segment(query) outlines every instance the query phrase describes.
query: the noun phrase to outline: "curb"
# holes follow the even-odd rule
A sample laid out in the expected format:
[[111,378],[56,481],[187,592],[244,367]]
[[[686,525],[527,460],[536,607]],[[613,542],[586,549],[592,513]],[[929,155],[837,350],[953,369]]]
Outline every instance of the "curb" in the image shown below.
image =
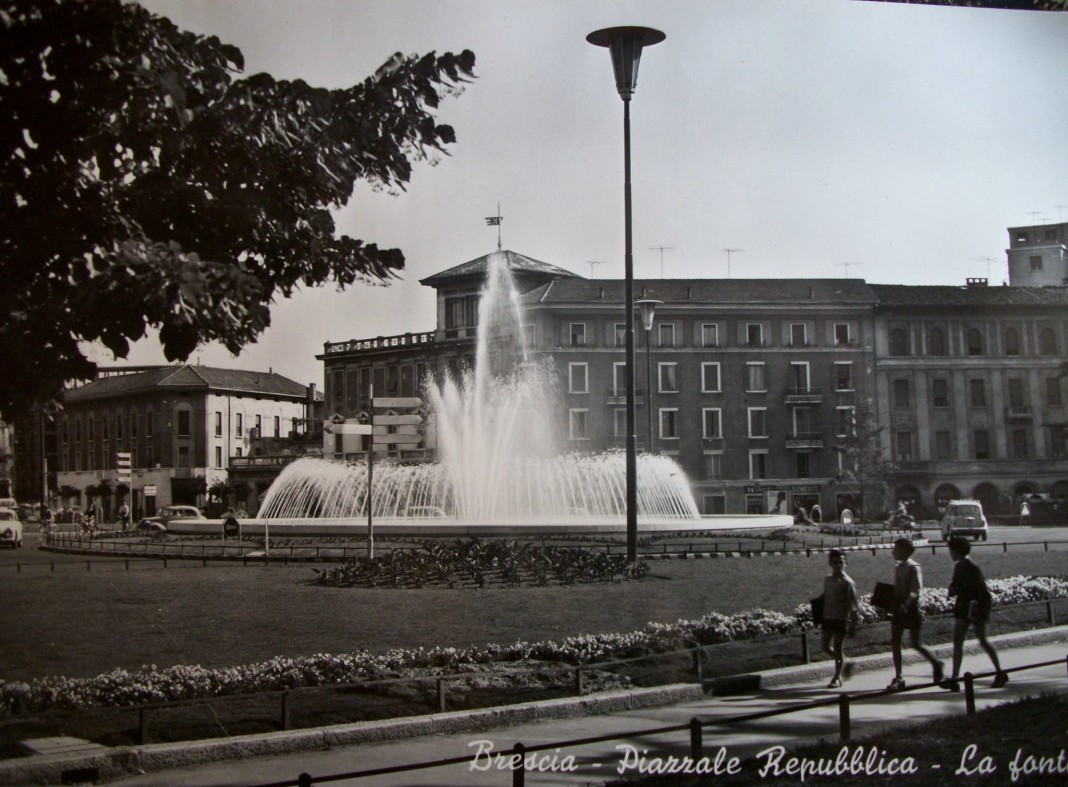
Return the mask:
[[254,734],[225,738],[116,748],[102,753],[33,756],[0,762],[0,785],[92,783],[154,771],[161,771],[224,760],[319,750],[337,746],[491,729],[539,720],[612,713],[698,700],[706,696],[700,684],[673,684],[667,686],[619,691],[480,709],[330,726],[310,729]]
[[[778,556],[801,556],[810,557],[814,554],[828,553],[831,549],[836,549],[846,552],[857,552],[870,551],[874,554],[880,550],[889,550],[894,546],[890,543],[882,544],[854,545],[841,547],[830,545],[819,547],[811,547],[788,550],[754,550],[703,552],[669,553],[643,553],[638,556],[644,560],[679,560],[702,559],[744,558]],[[917,539],[912,542],[917,548],[930,546],[930,542],[926,539]]]

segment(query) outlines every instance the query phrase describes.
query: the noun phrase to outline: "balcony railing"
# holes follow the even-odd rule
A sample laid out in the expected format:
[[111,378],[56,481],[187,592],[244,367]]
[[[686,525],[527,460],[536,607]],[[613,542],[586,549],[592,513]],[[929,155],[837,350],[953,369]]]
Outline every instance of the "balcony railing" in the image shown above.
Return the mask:
[[788,434],[785,439],[785,444],[787,448],[799,449],[804,448],[822,448],[824,444],[823,432],[796,432],[798,433]]
[[822,394],[821,389],[816,388],[798,387],[791,387],[786,390],[785,401],[788,404],[801,404],[818,403],[822,401]]
[[1011,405],[1007,407],[1006,414],[1008,419],[1018,421],[1027,420],[1031,420],[1033,416],[1032,409],[1029,405]]
[[418,332],[360,340],[352,340],[344,342],[328,343],[324,345],[324,355],[370,350],[387,349],[433,344],[435,340],[435,332]]
[[264,455],[262,456],[230,457],[230,469],[265,468],[282,467],[302,457],[298,455]]
[[[605,393],[607,405],[626,405],[626,389],[607,389]],[[643,404],[646,391],[643,389],[636,389],[635,394],[635,404]]]

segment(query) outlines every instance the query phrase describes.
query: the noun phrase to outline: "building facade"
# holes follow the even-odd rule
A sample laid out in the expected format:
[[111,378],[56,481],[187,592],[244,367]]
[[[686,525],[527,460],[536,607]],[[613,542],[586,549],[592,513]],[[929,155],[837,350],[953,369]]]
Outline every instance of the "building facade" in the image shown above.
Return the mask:
[[[62,504],[80,506],[102,486],[116,488],[116,453],[131,454],[130,494],[135,513],[149,513],[168,503],[202,504],[205,489],[218,481],[226,481],[231,459],[249,456],[254,437],[285,437],[306,421],[316,391],[275,373],[183,365],[137,369],[103,370],[96,380],[66,391],[56,422],[56,481]],[[106,514],[114,496],[101,494]],[[262,490],[253,490],[253,500]]]

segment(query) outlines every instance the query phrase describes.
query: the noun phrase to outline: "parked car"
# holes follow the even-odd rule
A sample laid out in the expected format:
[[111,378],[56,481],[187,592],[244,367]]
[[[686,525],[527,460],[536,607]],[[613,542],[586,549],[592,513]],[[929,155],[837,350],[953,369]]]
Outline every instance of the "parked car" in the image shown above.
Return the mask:
[[138,525],[139,530],[159,532],[167,532],[169,524],[176,521],[204,520],[206,519],[200,510],[194,506],[182,505],[172,505],[161,508],[154,516],[143,518]]
[[15,509],[5,507],[0,509],[0,545],[9,546],[12,548],[21,548],[23,544],[23,525]]
[[947,540],[954,536],[969,536],[977,540],[987,540],[988,532],[988,523],[983,511],[981,502],[973,499],[950,500],[941,521],[941,531],[943,539]]

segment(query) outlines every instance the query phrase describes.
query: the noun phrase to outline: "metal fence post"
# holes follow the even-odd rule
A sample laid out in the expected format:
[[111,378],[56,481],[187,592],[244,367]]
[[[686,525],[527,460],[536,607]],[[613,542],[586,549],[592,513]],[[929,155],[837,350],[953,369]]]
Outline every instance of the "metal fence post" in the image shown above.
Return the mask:
[[699,717],[692,717],[690,723],[690,735],[691,757],[694,762],[698,762],[703,755],[703,728]]
[[283,691],[281,695],[281,729],[284,731],[290,729],[290,718],[289,695],[289,691]]
[[972,672],[966,672],[963,677],[966,708],[967,715],[975,715],[976,711],[974,683],[974,678]]
[[143,707],[139,709],[139,739],[141,744],[147,744],[149,740],[150,729],[149,731],[148,709]]
[[810,663],[810,656],[808,636],[807,631],[802,631],[801,636],[801,650],[802,662],[806,664]]
[[698,682],[699,683],[703,682],[703,648],[698,644],[694,651],[695,665],[695,669]]
[[302,772],[298,777],[297,781],[298,787],[311,787],[313,782],[310,774],[306,772]]
[[525,748],[522,743],[517,742],[513,748],[513,762],[516,766],[513,770],[513,776],[512,781],[513,787],[524,787],[525,783],[525,764],[524,760]]
[[437,698],[437,706],[439,712],[444,712],[446,709],[446,696],[444,678],[438,677],[436,682]]
[[843,694],[839,699],[840,740],[845,741],[849,741],[851,736],[850,725],[850,698],[848,694]]
[[574,688],[576,695],[581,696],[584,692],[584,676],[582,667],[578,666],[575,670],[574,683]]

